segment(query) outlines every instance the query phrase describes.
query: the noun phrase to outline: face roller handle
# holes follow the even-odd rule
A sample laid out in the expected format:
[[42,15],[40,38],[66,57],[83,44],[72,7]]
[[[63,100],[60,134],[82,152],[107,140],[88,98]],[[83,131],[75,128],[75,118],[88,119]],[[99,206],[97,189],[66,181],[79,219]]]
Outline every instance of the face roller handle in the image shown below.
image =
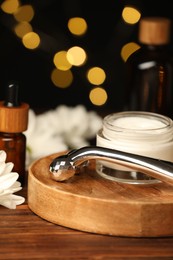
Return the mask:
[[64,155],[60,156],[56,158],[51,162],[49,170],[51,175],[51,178],[57,181],[63,181],[68,179],[74,175],[79,166],[88,161],[92,159],[97,159],[102,160],[113,163],[130,168],[134,170],[139,171],[163,182],[173,185],[173,163],[170,162],[134,154],[124,152],[112,149],[95,146],[87,146],[89,147],[84,147],[70,152]]

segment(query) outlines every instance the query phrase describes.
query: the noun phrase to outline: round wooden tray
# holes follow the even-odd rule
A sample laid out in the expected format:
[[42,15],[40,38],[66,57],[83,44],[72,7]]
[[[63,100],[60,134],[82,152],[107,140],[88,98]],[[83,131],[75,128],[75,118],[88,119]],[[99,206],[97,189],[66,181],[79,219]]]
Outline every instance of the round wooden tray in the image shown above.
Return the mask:
[[53,159],[63,153],[57,153],[35,161],[29,168],[28,175],[28,206],[33,212],[42,218],[52,223],[79,230],[93,233],[117,236],[144,237],[150,237],[173,236],[173,187],[163,183],[142,186],[140,185],[131,185],[118,183],[104,179],[95,172],[95,161],[91,161],[87,167],[81,169],[81,172],[65,182],[57,182],[51,179],[49,170],[49,166]]

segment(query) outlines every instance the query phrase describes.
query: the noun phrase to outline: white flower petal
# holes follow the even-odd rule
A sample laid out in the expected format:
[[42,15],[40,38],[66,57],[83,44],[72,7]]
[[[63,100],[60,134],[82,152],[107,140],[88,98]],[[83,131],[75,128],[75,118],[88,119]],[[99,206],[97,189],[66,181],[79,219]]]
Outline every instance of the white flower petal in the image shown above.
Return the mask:
[[10,194],[10,195],[2,197],[0,197],[0,205],[4,206],[10,209],[15,209],[16,207],[16,205],[20,205],[20,204],[24,203],[25,200],[26,199],[21,196]]
[[11,209],[15,209],[16,207],[16,205],[18,205],[24,202],[26,200],[22,197],[17,195],[12,194],[22,189],[21,184],[21,183],[17,181],[19,174],[16,172],[11,172],[12,168],[13,168],[14,164],[11,162],[6,163],[5,161],[6,157],[6,153],[1,150],[0,153],[0,205],[4,206]]
[[69,141],[69,147],[73,148],[71,149],[76,149],[80,148],[84,146],[88,146],[89,144],[85,139],[78,137],[76,137],[70,140]]
[[68,107],[65,105],[59,105],[56,109],[50,110],[44,113],[37,115],[36,116],[31,109],[30,112],[28,130],[26,131],[27,143],[27,147],[28,149],[26,154],[27,168],[32,161],[38,158],[57,152],[64,151],[70,148],[77,147],[81,147],[89,144],[87,139],[95,137],[97,132],[101,127],[102,119],[93,111],[88,112],[83,105],[78,105],[75,107]]
[[1,176],[0,177],[0,190],[7,189],[12,186],[14,182],[18,179],[19,175],[20,174],[13,172],[11,172],[5,175]]
[[18,181],[16,181],[11,187],[11,189],[14,189],[21,188],[21,183]]
[[24,131],[24,133],[28,139],[32,134],[33,134],[35,130],[36,120],[36,116],[35,112],[31,109],[29,109],[28,120],[28,127],[26,131]]
[[0,163],[3,162],[7,161],[6,160],[6,156],[7,158],[6,152],[4,150],[0,150]]
[[6,168],[6,163],[5,162],[1,162],[0,165],[0,174],[1,176],[4,172],[5,166]]
[[1,191],[0,195],[4,195],[14,193],[20,191],[22,189],[21,184],[20,182],[16,181],[15,184],[14,182],[12,186],[9,186],[11,187],[4,190],[1,190]]
[[69,122],[68,127],[69,128],[65,130],[70,134],[70,133],[74,134],[73,133],[77,136],[83,136],[86,131],[87,131],[89,123],[86,109],[82,106],[78,106],[72,110],[71,109],[70,121],[67,117],[67,122]]
[[16,207],[15,201],[14,203],[12,200],[8,199],[8,197],[2,200],[2,198],[0,198],[0,205],[1,205],[10,209],[15,209]]
[[25,198],[21,196],[13,194],[12,193],[11,197],[17,206],[18,205],[19,205],[25,202]]
[[86,131],[85,136],[85,137],[89,139],[90,138],[92,138],[96,136],[97,132],[101,129],[102,125],[102,118],[95,113],[96,112],[91,111],[90,113],[89,111],[88,118],[89,122],[88,127],[88,131]]
[[3,176],[1,175],[5,175],[11,172],[14,166],[15,165],[11,162],[7,162],[9,163],[5,163],[3,171],[0,175]]
[[6,189],[1,192],[3,193],[0,193],[0,196],[5,196],[19,191],[23,188],[21,186],[20,188],[12,189]]

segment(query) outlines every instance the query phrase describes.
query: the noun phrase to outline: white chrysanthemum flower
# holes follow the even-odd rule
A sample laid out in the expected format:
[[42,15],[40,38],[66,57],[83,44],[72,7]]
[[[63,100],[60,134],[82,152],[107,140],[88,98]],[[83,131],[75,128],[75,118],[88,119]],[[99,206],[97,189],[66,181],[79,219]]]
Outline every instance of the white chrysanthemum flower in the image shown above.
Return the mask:
[[28,129],[23,133],[26,135],[27,141],[26,163],[26,167],[28,167],[31,162],[35,160],[48,155],[51,154],[62,151],[67,150],[67,147],[63,141],[62,137],[60,135],[56,135],[55,132],[56,132],[51,123],[51,113],[46,113],[48,112],[38,115],[36,115],[33,110],[29,109],[29,120]]
[[7,156],[5,151],[1,150],[0,151],[0,205],[1,205],[10,209],[15,209],[16,207],[16,205],[18,205],[22,204],[25,200],[22,196],[12,194],[22,189],[21,184],[21,183],[17,181],[19,174],[16,172],[11,172],[14,165],[12,162],[10,162],[6,163],[6,158]]
[[94,111],[88,112],[84,106],[80,105],[73,108],[62,105],[55,108],[57,109],[50,110],[41,114],[37,115],[30,108],[29,115],[29,119],[28,128],[25,133],[27,140],[27,161],[26,165],[29,165],[32,161],[47,155],[67,150],[68,149],[76,149],[85,146],[89,145],[89,139],[95,138],[97,131],[101,128],[102,122],[101,117],[97,115]]

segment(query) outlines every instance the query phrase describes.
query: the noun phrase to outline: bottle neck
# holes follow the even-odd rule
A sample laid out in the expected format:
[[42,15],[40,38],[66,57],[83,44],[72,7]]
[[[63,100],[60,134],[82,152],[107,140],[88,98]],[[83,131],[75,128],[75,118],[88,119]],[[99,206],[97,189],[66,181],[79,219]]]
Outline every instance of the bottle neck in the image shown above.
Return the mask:
[[24,133],[20,132],[22,133],[12,133],[0,132],[0,136],[10,137],[21,136],[25,136]]
[[169,48],[168,49],[169,45],[166,44],[162,45],[164,44],[160,45],[148,44],[140,44],[141,48],[146,49],[151,51],[158,50],[162,51],[163,50],[168,50]]

